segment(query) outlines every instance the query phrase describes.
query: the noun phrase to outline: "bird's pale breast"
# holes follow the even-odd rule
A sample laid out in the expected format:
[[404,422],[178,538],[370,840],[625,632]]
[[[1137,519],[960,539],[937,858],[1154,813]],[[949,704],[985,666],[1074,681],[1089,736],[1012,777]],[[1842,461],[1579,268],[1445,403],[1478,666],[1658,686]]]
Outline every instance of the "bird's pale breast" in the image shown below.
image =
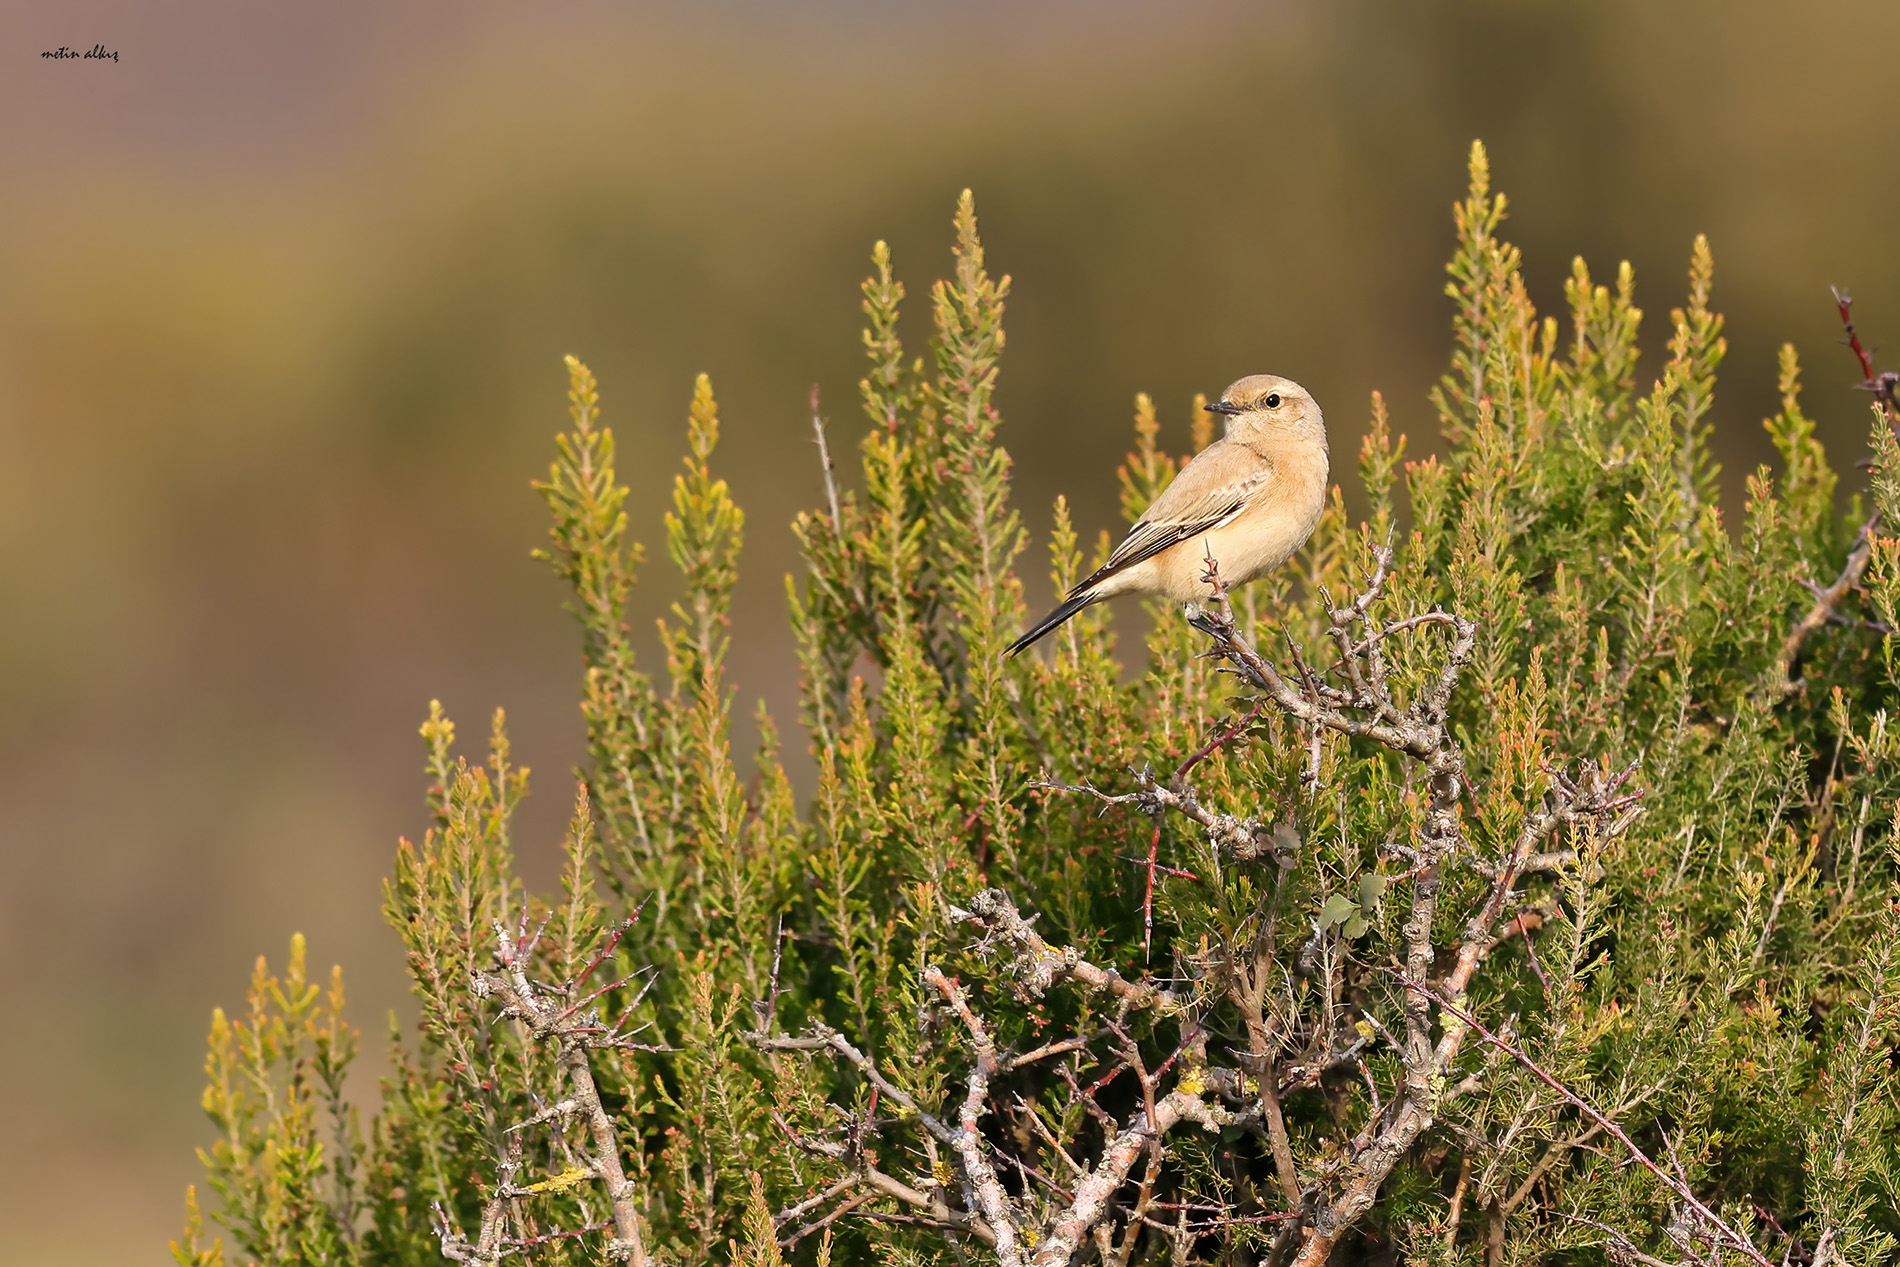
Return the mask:
[[1312,461],[1280,466],[1268,487],[1234,520],[1155,556],[1146,588],[1181,603],[1207,599],[1208,590],[1204,580],[1209,555],[1217,561],[1222,579],[1230,588],[1245,584],[1282,565],[1307,540],[1324,508],[1328,470],[1323,450]]

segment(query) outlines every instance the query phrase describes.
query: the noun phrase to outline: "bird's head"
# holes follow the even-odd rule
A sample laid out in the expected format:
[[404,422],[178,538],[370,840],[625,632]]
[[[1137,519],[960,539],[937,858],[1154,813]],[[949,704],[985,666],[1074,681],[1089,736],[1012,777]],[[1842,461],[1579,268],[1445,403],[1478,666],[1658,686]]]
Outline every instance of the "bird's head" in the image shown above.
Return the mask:
[[1224,417],[1226,435],[1243,443],[1279,440],[1305,441],[1325,446],[1326,440],[1322,411],[1311,395],[1299,384],[1279,376],[1262,374],[1245,377],[1230,385],[1207,409]]

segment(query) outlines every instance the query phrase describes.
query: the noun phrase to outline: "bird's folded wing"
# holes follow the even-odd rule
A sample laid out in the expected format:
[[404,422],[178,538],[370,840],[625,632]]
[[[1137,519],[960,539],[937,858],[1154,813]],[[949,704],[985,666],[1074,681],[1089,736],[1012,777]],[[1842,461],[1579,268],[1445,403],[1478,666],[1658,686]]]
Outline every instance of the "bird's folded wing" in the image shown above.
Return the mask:
[[1076,588],[1078,594],[1105,578],[1150,558],[1171,547],[1225,524],[1240,514],[1271,475],[1271,468],[1247,450],[1237,451],[1229,461],[1209,450],[1185,467],[1116,548],[1105,565]]

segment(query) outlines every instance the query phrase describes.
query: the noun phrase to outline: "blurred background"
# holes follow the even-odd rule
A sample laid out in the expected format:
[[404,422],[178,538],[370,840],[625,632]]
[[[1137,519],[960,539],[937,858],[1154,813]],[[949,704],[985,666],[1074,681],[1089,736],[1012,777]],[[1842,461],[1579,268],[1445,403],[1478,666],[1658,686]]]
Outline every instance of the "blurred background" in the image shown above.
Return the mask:
[[[1173,448],[1186,446],[1188,398],[1260,369],[1296,376],[1324,402],[1346,478],[1375,386],[1421,455],[1436,430],[1423,395],[1449,353],[1443,269],[1469,141],[1486,139],[1539,308],[1556,311],[1573,254],[1606,280],[1632,259],[1655,361],[1697,231],[1710,233],[1731,346],[1714,417],[1731,494],[1767,447],[1777,344],[1802,349],[1811,410],[1843,466],[1857,455],[1868,414],[1826,287],[1851,286],[1867,336],[1900,343],[1900,76],[1900,8],[1888,2],[1384,0],[1047,4],[728,0],[664,7],[578,3],[43,0],[0,8],[0,1048],[0,1262],[86,1264],[161,1262],[207,1129],[196,1105],[209,1009],[240,1004],[251,962],[304,930],[318,965],[344,964],[375,1072],[386,1012],[404,1007],[399,945],[379,920],[379,884],[396,838],[422,828],[419,721],[438,696],[472,738],[501,704],[541,793],[526,810],[522,867],[546,884],[580,755],[577,641],[553,578],[527,555],[545,532],[534,478],[565,418],[563,352],[597,371],[649,561],[635,610],[644,628],[672,595],[658,529],[695,372],[712,373],[726,430],[717,463],[750,516],[733,671],[742,718],[760,696],[789,724],[796,683],[780,578],[797,563],[787,522],[823,495],[803,402],[816,381],[847,459],[859,427],[858,285],[875,238],[892,242],[921,352],[928,283],[947,268],[954,196],[974,187],[992,269],[1015,277],[999,398],[1026,519],[1040,535],[1062,490],[1089,534],[1111,525],[1133,393],[1154,392]],[[48,60],[40,52],[98,44],[120,60]],[[1048,595],[1041,539],[1025,562],[1035,602]]]

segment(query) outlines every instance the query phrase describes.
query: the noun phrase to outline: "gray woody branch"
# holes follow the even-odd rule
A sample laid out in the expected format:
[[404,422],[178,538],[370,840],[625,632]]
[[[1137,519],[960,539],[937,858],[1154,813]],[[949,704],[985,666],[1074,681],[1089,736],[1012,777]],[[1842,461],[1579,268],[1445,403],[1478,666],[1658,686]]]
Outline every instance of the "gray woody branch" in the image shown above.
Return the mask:
[[[993,1248],[1002,1267],[1063,1267],[1092,1237],[1099,1244],[1117,1210],[1116,1195],[1157,1140],[1185,1121],[1214,1131],[1227,1126],[1257,1126],[1257,1110],[1230,1107],[1247,1099],[1239,1070],[1197,1068],[1164,1093],[1159,1086],[1168,1066],[1150,1072],[1129,1048],[1115,1070],[1132,1069],[1143,1087],[1142,1107],[1113,1125],[1098,1157],[1089,1165],[1056,1146],[1073,1171],[1073,1187],[1062,1188],[1012,1158],[1002,1157],[981,1132],[981,1120],[991,1112],[996,1077],[1035,1061],[1078,1050],[1117,1028],[1015,1054],[998,1049],[991,1026],[972,1004],[960,983],[932,964],[924,969],[921,982],[962,1022],[974,1056],[959,1103],[941,1116],[920,1105],[842,1033],[818,1024],[799,1037],[756,1034],[753,1040],[763,1051],[827,1052],[849,1063],[884,1097],[901,1107],[949,1154],[966,1209],[950,1210],[942,1200],[877,1169],[845,1144],[792,1136],[801,1147],[840,1161],[854,1172],[817,1196],[779,1213],[777,1221],[782,1230],[830,1201],[842,1199],[852,1214],[880,1217],[853,1205],[853,1188],[868,1188],[921,1212],[913,1221],[970,1234]],[[1083,958],[1073,947],[1054,947],[1038,934],[1003,893],[991,889],[975,896],[970,910],[951,913],[983,929],[979,948],[1002,949],[1011,956],[1010,971],[1036,995],[1062,979],[1118,1000],[1124,1012],[1148,1009],[1165,1016],[1185,1012],[1184,1003],[1170,991],[1133,981]],[[1021,1196],[1011,1196],[998,1174],[998,1161],[1019,1167],[1063,1198],[1059,1207],[1043,1208],[1027,1184]],[[1147,1218],[1144,1202],[1128,1212],[1125,1236],[1131,1241]],[[788,1244],[829,1221],[827,1217],[780,1238]]]
[[494,997],[500,1002],[502,1017],[519,1022],[532,1041],[553,1044],[557,1067],[565,1075],[570,1095],[509,1130],[495,1185],[485,1207],[477,1240],[472,1243],[441,1214],[437,1226],[444,1258],[489,1267],[522,1246],[504,1239],[503,1232],[514,1203],[546,1189],[546,1185],[518,1186],[516,1177],[523,1165],[521,1140],[524,1129],[546,1122],[578,1121],[592,1146],[567,1149],[579,1168],[603,1187],[611,1207],[611,1237],[605,1248],[609,1259],[644,1267],[650,1262],[643,1242],[636,1188],[623,1167],[617,1130],[602,1102],[592,1073],[590,1052],[596,1049],[639,1046],[622,1037],[619,1026],[607,1026],[590,1003],[635,978],[630,976],[585,994],[586,984],[611,953],[627,925],[618,927],[583,974],[559,987],[542,986],[527,975],[539,933],[513,932],[498,921],[495,967],[472,973],[471,990],[477,998]]
[[[1373,551],[1374,570],[1363,592],[1343,608],[1320,592],[1337,661],[1329,673],[1316,672],[1297,643],[1287,640],[1293,670],[1283,673],[1239,630],[1216,564],[1207,565],[1211,601],[1189,620],[1213,641],[1210,654],[1273,703],[1306,732],[1306,785],[1319,785],[1323,739],[1328,732],[1371,741],[1421,766],[1431,795],[1415,846],[1396,849],[1412,863],[1410,905],[1400,930],[1403,948],[1398,1005],[1404,1020],[1402,1035],[1382,1030],[1401,1061],[1401,1080],[1353,1140],[1349,1155],[1301,1190],[1280,1129],[1273,1132],[1282,1184],[1301,1205],[1301,1220],[1284,1230],[1274,1260],[1302,1236],[1294,1267],[1322,1267],[1341,1236],[1367,1212],[1391,1170],[1435,1120],[1450,1073],[1471,1030],[1467,1013],[1441,1000],[1461,1000],[1477,970],[1502,939],[1525,929],[1512,902],[1522,879],[1576,865],[1578,835],[1609,838],[1621,833],[1639,812],[1637,795],[1622,793],[1637,764],[1614,773],[1587,766],[1575,776],[1545,766],[1549,789],[1525,816],[1514,843],[1495,859],[1479,856],[1464,835],[1458,804],[1468,785],[1464,757],[1448,718],[1457,683],[1476,646],[1477,625],[1459,614],[1435,610],[1389,621],[1374,616],[1393,561],[1389,543]],[[1260,858],[1274,843],[1260,821],[1204,808],[1185,778],[1188,762],[1164,784],[1150,770],[1136,773],[1137,790],[1119,796],[1079,787],[1108,803],[1132,803],[1151,813],[1173,811],[1202,826],[1214,848],[1241,861]],[[1438,920],[1445,864],[1457,859],[1492,883],[1467,921],[1442,982],[1430,980],[1441,957],[1431,933]],[[1448,639],[1442,661],[1408,703],[1395,694],[1386,643],[1398,634],[1437,627]],[[1279,1083],[1269,1066],[1257,1107],[1277,1127]]]

